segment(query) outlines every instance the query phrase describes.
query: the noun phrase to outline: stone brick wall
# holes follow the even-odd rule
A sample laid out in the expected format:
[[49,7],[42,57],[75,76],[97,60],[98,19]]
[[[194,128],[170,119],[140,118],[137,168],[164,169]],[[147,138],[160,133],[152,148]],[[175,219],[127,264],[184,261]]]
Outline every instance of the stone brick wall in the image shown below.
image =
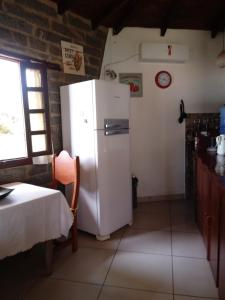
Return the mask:
[[[102,60],[107,33],[107,28],[101,27],[92,32],[90,21],[79,16],[71,12],[66,12],[63,16],[57,15],[57,8],[55,3],[49,0],[0,0],[0,49],[7,50],[26,55],[58,64],[62,67],[61,47],[61,40],[77,43],[84,46],[85,64],[86,76],[78,76],[65,74],[61,71],[48,70],[48,82],[51,130],[54,147],[56,151],[62,150],[61,114],[60,105],[59,86],[67,84],[77,82],[89,79],[99,78]],[[51,165],[29,165],[27,166],[5,169],[0,169],[0,184],[7,182],[14,181],[32,182],[38,184],[44,184],[50,181]]]

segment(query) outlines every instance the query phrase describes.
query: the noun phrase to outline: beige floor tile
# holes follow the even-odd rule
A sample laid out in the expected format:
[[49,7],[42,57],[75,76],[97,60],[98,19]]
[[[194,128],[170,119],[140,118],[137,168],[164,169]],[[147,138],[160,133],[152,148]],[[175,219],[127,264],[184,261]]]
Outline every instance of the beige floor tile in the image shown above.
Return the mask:
[[194,221],[195,213],[195,208],[194,204],[184,200],[182,201],[178,201],[176,200],[171,202],[171,214],[172,218],[174,217],[183,216],[187,216],[187,215],[193,219]]
[[183,212],[185,211],[186,213],[191,206],[187,201],[183,200],[172,200],[171,203],[171,211],[174,212],[178,212],[176,211]]
[[104,287],[101,293],[99,300],[147,300],[151,299],[152,300],[173,300],[173,295],[171,294],[166,294],[149,292],[137,290],[127,289],[123,288],[119,288],[104,286]]
[[76,253],[72,253],[67,251],[60,257],[60,252],[57,257],[54,266],[54,271],[52,277],[55,278],[76,281],[81,282],[98,284],[102,284],[109,269],[110,264],[113,258],[114,252],[113,250],[98,249],[88,248],[80,248]]
[[142,202],[138,203],[138,206],[136,210],[138,212],[150,213],[157,214],[161,213],[163,210],[164,214],[165,212],[169,212],[170,207],[170,203],[167,201],[152,201],[147,202]]
[[208,298],[194,297],[186,296],[174,295],[174,300],[215,300],[215,298]]
[[180,222],[180,224],[173,224],[172,227],[172,231],[189,232],[194,233],[198,233],[199,231],[199,230],[196,224],[191,222]]
[[97,286],[88,284],[84,284],[66,281],[60,280],[49,279],[45,279],[40,282],[34,286],[32,290],[29,292],[25,298],[25,300],[49,300],[53,299],[56,300],[72,300],[76,299],[91,300],[96,300],[101,286]]
[[132,226],[133,229],[161,230],[170,230],[170,219],[169,212],[163,212],[158,214],[150,213],[143,213],[135,212],[134,215],[134,222]]
[[118,251],[114,259],[107,277],[106,281],[106,285],[110,285],[120,287],[149,290],[154,291],[172,293],[172,258],[169,256],[164,256],[131,252]]
[[172,237],[172,251],[173,255],[178,256],[190,257],[197,258],[206,258],[206,251],[204,243],[200,234],[198,233],[177,232],[173,232]]
[[152,231],[129,229],[124,235],[119,246],[119,250],[132,251],[147,253],[158,254],[171,255],[171,235],[170,231]]
[[206,260],[198,259],[187,258],[173,257],[174,286],[174,293],[177,294],[193,296],[214,298],[218,297],[218,291],[215,285],[209,265]]
[[78,241],[79,247],[88,247],[92,248],[109,249],[117,249],[120,242],[122,236],[126,230],[126,228],[122,228],[111,235],[109,240],[103,241],[97,241],[95,236],[91,234],[85,232],[79,231],[78,237]]
[[178,209],[175,209],[171,208],[171,214],[172,218],[182,216],[189,216],[190,219],[194,220],[195,216],[195,213],[193,209],[189,208],[182,207]]
[[175,202],[175,204],[174,205],[174,201],[172,201],[171,208],[171,214],[172,218],[176,218],[178,217],[182,218],[188,216],[188,218],[192,220],[193,222],[195,219],[195,209],[192,203],[189,203],[185,201]]
[[192,214],[188,214],[184,212],[179,212],[175,214],[172,214],[171,220],[172,226],[172,231],[191,232],[195,233],[199,233],[199,231],[193,215]]

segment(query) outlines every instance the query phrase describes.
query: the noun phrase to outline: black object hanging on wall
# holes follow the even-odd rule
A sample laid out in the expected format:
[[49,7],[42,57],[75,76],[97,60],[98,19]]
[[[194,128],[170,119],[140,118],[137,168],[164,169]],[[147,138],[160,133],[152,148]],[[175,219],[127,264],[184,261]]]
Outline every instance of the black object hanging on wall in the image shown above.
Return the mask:
[[183,100],[181,98],[180,105],[180,115],[178,119],[178,122],[181,124],[186,117],[187,119],[187,115],[185,111],[185,108]]

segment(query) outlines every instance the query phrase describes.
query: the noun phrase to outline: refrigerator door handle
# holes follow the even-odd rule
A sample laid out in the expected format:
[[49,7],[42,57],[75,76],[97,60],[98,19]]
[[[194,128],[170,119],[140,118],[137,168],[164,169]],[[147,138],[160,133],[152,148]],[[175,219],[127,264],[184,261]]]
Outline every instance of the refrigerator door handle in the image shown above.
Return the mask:
[[104,126],[105,130],[117,130],[128,129],[129,127],[129,120],[127,119],[105,119],[104,122]]
[[124,134],[128,134],[129,133],[129,129],[121,129],[115,130],[117,129],[113,130],[105,130],[105,135],[108,136],[113,135]]
[[111,130],[116,129],[120,129],[121,128],[120,124],[105,124],[105,128]]

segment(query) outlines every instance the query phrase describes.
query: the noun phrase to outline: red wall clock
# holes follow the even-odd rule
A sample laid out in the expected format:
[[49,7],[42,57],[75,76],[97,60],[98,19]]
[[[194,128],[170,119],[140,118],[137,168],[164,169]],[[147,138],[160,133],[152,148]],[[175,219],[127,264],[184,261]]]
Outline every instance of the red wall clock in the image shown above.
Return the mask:
[[172,77],[170,73],[166,71],[161,71],[157,73],[155,77],[155,81],[156,85],[160,88],[167,88],[171,85],[172,81]]

